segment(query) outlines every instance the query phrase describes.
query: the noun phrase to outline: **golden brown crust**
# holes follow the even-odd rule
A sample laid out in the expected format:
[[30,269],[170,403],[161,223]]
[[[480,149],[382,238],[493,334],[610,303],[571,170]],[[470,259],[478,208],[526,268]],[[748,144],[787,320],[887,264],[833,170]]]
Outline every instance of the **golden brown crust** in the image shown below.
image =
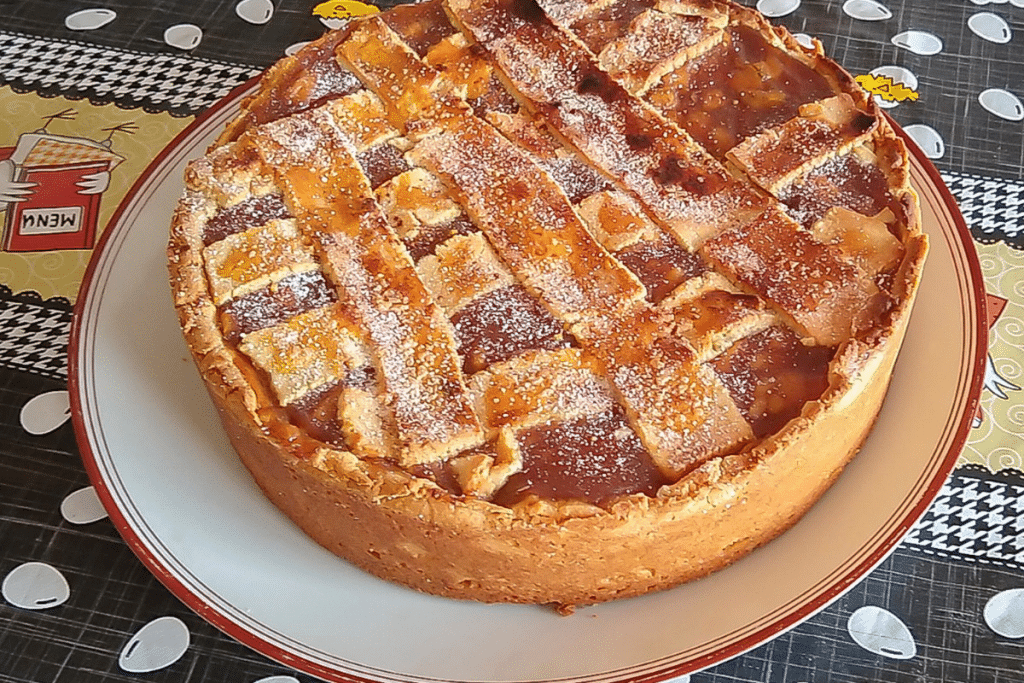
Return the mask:
[[859,369],[855,376],[834,391],[836,398],[811,407],[806,415],[775,438],[744,454],[712,459],[654,498],[622,500],[608,512],[570,519],[529,518],[474,499],[456,500],[402,472],[376,468],[362,460],[328,457],[317,467],[306,461],[282,456],[279,446],[242,420],[215,394],[224,426],[244,462],[269,498],[320,544],[375,575],[433,594],[485,601],[584,605],[668,588],[718,570],[781,534],[799,519],[836,478],[868,434],[885,392],[900,340],[894,337],[883,354],[848,350]]
[[[507,0],[446,0],[443,8],[462,32],[441,25],[440,1],[354,22],[273,68],[207,156],[190,164],[167,246],[172,289],[182,331],[233,445],[265,494],[318,543],[377,576],[431,593],[473,600],[557,604],[561,609],[668,588],[724,567],[788,529],[829,487],[866,438],[881,406],[912,309],[927,249],[902,143],[871,101],[840,67],[750,10],[719,0],[652,1],[627,22],[592,25],[615,1],[543,0],[527,19]],[[822,93],[718,150],[728,135],[701,127],[702,114],[664,96],[725,42],[749,40],[752,29],[781,61],[763,67],[819,74]],[[616,437],[650,460],[650,484],[612,494],[501,496],[537,459],[534,440],[547,429],[612,418]],[[740,380],[712,365],[726,351],[774,330],[820,358],[816,388],[779,425],[758,422],[757,403],[734,386]],[[501,358],[465,352],[460,321],[492,302],[534,302],[536,323],[552,332]],[[319,302],[243,326],[223,324],[255,297],[279,297],[286,287]],[[260,219],[211,237],[210,226],[228,209],[262,197],[279,197],[287,216]],[[861,178],[861,198],[847,202],[838,169]],[[368,157],[403,152],[383,180]],[[577,100],[593,108],[580,119],[566,113]],[[672,265],[662,273],[637,268],[647,262]]]

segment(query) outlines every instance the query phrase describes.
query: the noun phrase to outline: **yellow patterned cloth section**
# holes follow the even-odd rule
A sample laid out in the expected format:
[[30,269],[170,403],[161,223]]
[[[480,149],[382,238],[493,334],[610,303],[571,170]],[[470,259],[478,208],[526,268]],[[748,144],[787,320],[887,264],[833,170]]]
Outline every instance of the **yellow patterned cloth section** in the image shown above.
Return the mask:
[[[149,164],[192,119],[173,117],[166,113],[148,113],[140,109],[127,110],[111,105],[96,106],[85,100],[46,98],[30,93],[18,93],[3,85],[0,89],[0,230],[4,234],[0,246],[0,282],[15,292],[34,291],[43,298],[62,297],[74,302],[94,247],[124,196]],[[31,206],[35,197],[43,206],[54,206],[55,199],[64,199],[60,206],[83,207],[80,229],[93,231],[84,248],[71,248],[55,239],[56,248],[19,251],[11,246],[12,220],[19,206]],[[79,183],[48,183],[46,174],[28,175],[29,166],[84,165],[88,163],[108,165],[105,172],[83,175]],[[40,137],[41,132],[47,140],[39,140],[25,159],[11,158],[19,147]],[[22,201],[9,201],[13,195]]]
[[1001,243],[976,245],[988,295],[990,331],[990,343],[985,383],[980,402],[980,409],[958,465],[973,464],[982,466],[994,472],[1006,469],[1024,470],[1024,252]]

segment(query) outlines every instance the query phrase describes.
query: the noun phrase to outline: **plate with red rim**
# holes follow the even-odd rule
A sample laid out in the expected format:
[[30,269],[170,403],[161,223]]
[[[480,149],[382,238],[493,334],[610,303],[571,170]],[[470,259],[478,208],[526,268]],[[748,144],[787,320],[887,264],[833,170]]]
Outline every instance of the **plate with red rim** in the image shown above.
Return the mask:
[[233,452],[184,343],[171,302],[165,263],[167,232],[187,161],[200,156],[255,85],[250,81],[185,129],[142,174],[113,217],[89,265],[75,310],[69,354],[72,413],[76,435],[88,474],[119,532],[141,561],[187,606],[232,637],[274,660],[330,681],[657,681],[703,669],[758,645],[807,619],[846,591],[886,557],[939,493],[966,440],[982,388],[987,344],[983,280],[971,236],[938,172],[912,144],[911,181],[921,198],[923,223],[932,244],[915,310],[884,408],[862,451],[812,510],[780,538],[714,575],[668,591],[580,609],[566,618],[545,607],[470,603],[421,594],[367,575],[312,542],[263,496]]

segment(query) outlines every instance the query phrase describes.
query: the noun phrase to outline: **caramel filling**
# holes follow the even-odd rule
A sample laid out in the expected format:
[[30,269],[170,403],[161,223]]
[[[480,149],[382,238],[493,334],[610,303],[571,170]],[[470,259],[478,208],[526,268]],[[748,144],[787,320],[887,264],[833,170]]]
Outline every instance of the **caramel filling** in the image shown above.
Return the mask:
[[274,219],[282,219],[289,218],[290,214],[280,195],[271,194],[251,198],[233,206],[219,210],[206,224],[203,234],[204,245],[209,245],[224,239],[230,235],[242,232],[250,228],[263,225]]
[[381,15],[388,26],[396,33],[421,57],[425,57],[431,47],[439,43],[445,38],[455,33],[455,29],[450,23],[440,0],[431,0],[415,4],[399,5]]
[[372,366],[363,366],[352,370],[339,380],[310,392],[284,408],[291,422],[302,429],[313,438],[342,448],[351,448],[348,438],[338,417],[338,403],[344,390],[350,387],[371,389],[376,380]]
[[362,89],[363,85],[353,73],[340,65],[333,57],[334,48],[344,37],[339,31],[327,35],[296,54],[287,64],[285,72],[279,75],[280,87],[275,89],[266,97],[261,97],[249,114],[251,124],[262,124],[315,108],[334,98],[350,94]]
[[782,123],[796,116],[801,105],[835,95],[833,88],[827,79],[802,62],[767,43],[756,30],[743,26],[736,26],[727,31],[723,42],[666,77],[650,91],[647,98],[719,159],[745,138]]
[[483,117],[489,112],[498,112],[511,114],[517,112],[520,107],[518,102],[501,83],[495,76],[489,81],[487,89],[480,96],[469,101],[475,115]]
[[276,325],[302,313],[336,301],[336,295],[319,271],[306,271],[285,278],[274,284],[243,296],[230,300],[220,307],[222,323],[226,339],[232,343],[238,343],[242,336],[254,331]]
[[449,493],[453,495],[459,496],[463,495],[462,488],[457,479],[452,471],[449,462],[437,462],[414,466],[409,468],[410,473],[418,477],[430,480]]
[[619,410],[597,416],[573,421],[539,426],[522,432],[517,438],[523,461],[523,470],[510,476],[506,484],[494,495],[493,502],[502,505],[511,506],[531,496],[553,500],[581,500],[600,506],[622,496],[637,493],[653,495],[659,487],[667,482]]
[[637,16],[655,4],[654,0],[621,0],[611,4],[605,8],[573,22],[572,29],[587,47],[596,54],[600,53],[603,47],[614,40],[625,35],[630,24]]
[[830,208],[839,206],[866,216],[873,216],[896,203],[888,189],[886,178],[878,168],[860,162],[856,155],[851,153],[828,161],[813,170],[780,192],[780,199],[789,209],[789,213],[805,227],[809,227],[821,219]]
[[435,252],[437,247],[456,235],[468,235],[479,231],[465,213],[448,222],[438,226],[428,226],[421,228],[416,235],[403,239],[411,257],[415,261]]
[[833,347],[804,345],[796,334],[787,328],[772,327],[762,332],[740,340],[724,353],[713,360],[711,364],[750,424],[756,437],[762,438],[776,432],[792,419],[798,416],[806,402],[820,398],[828,386],[828,369],[835,352]]
[[616,253],[615,257],[635,274],[647,290],[647,300],[657,304],[683,282],[706,271],[706,266],[699,256],[684,249],[673,240],[664,237],[658,240],[641,241],[627,247]]
[[356,160],[362,168],[369,181],[371,188],[375,189],[396,176],[410,169],[409,165],[400,151],[392,145],[385,143],[370,148],[357,155]]
[[494,363],[506,360],[531,349],[554,350],[571,346],[573,341],[560,322],[550,315],[521,285],[511,285],[472,301],[453,316],[452,321],[458,343],[459,354],[463,357],[463,371],[468,375],[479,371]]

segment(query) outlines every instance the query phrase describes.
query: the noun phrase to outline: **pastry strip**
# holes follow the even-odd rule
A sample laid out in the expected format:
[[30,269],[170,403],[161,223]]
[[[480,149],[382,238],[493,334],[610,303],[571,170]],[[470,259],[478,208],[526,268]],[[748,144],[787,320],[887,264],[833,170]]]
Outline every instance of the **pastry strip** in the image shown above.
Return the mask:
[[275,219],[266,224],[233,234],[204,248],[203,257],[214,303],[218,305],[253,292],[293,274],[317,270],[312,250],[302,242],[294,220],[281,220]]
[[733,280],[742,284],[764,298],[790,317],[797,327],[822,346],[834,346],[858,333],[881,313],[873,307],[882,305],[884,296],[869,276],[843,257],[838,249],[815,240],[778,207],[772,207],[756,220],[709,241],[701,252]]
[[620,395],[629,420],[654,461],[669,480],[676,480],[711,457],[736,450],[753,437],[752,430],[724,386],[682,339],[665,335],[663,322],[649,311],[640,312],[635,318],[620,320],[590,336],[596,355],[604,365],[604,372]]
[[287,405],[299,399],[309,392],[344,377],[347,372],[369,365],[370,361],[363,346],[360,332],[353,321],[348,318],[342,306],[337,304],[305,312],[281,324],[255,331],[245,336],[238,347],[268,374],[272,386],[281,404]]
[[486,235],[498,254],[529,290],[541,299],[558,319],[571,322],[587,315],[612,314],[642,300],[644,288],[629,271],[611,257],[589,233],[558,186],[519,149],[481,119],[467,114],[452,128],[421,141],[409,154],[414,161],[423,165],[457,188],[468,214]]
[[515,284],[515,279],[500,262],[480,232],[469,235],[456,235],[437,247],[435,254],[424,257],[416,266],[422,280],[449,318],[474,299],[484,296],[501,288]]
[[460,87],[427,64],[379,17],[374,16],[359,22],[337,49],[337,57],[384,101],[388,116],[394,126],[413,140],[430,132],[431,128],[422,129],[417,124],[425,121],[436,122],[468,110],[468,105],[457,96]]
[[472,377],[468,384],[477,404],[477,411],[486,427],[493,430],[510,426],[518,430],[544,423],[569,420],[595,415],[613,410],[616,405],[610,385],[594,371],[598,370],[587,360],[580,350],[570,348],[553,351],[541,351],[522,356],[505,363],[496,364]]
[[724,14],[715,14],[710,17],[665,13],[654,10],[647,10],[634,19],[627,34],[607,44],[598,55],[600,65],[624,85],[627,90],[635,95],[641,95],[660,80],[664,75],[677,68],[680,64],[719,42],[728,17]]
[[430,462],[479,443],[482,435],[465,390],[449,323],[424,289],[403,246],[390,229],[357,162],[351,140],[339,127],[330,106],[257,128],[245,138],[277,178],[302,230],[315,238],[325,272],[340,292],[339,298],[351,306],[374,351],[386,399],[395,419],[397,443],[396,457],[402,466]]
[[849,95],[843,94],[823,101],[801,106],[798,116],[778,126],[748,138],[727,153],[727,157],[745,171],[747,175],[767,191],[777,195],[780,189],[811,168],[844,153],[860,142],[868,138],[877,127],[877,117],[858,109]]
[[591,53],[570,34],[549,22],[538,6],[506,0],[483,2],[449,0],[448,7],[458,20],[490,54],[511,85],[549,125],[580,151],[589,161],[634,194],[656,219],[668,228],[682,244],[693,250],[709,237],[756,214],[763,208],[763,198],[748,185],[733,178],[724,167],[691,139],[688,134],[629,93],[599,67]]

